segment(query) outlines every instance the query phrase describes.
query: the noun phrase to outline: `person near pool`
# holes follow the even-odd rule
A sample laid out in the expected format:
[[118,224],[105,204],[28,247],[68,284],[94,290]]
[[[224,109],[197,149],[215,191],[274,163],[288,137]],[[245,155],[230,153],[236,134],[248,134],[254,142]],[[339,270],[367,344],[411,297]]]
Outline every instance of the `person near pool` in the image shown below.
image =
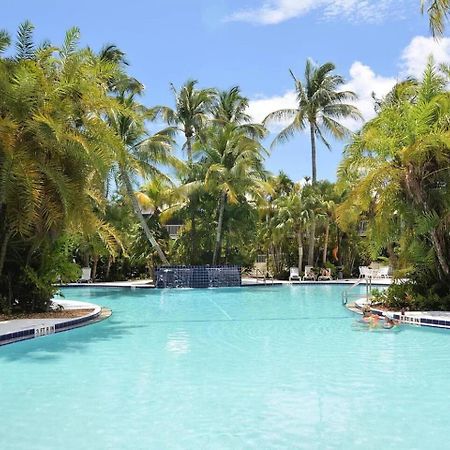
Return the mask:
[[396,322],[392,318],[387,315],[384,316],[384,321],[383,328],[389,329],[393,328],[396,324]]
[[362,310],[363,314],[361,321],[365,323],[369,323],[371,320],[373,316],[372,311],[371,313],[371,308],[366,304],[363,308]]

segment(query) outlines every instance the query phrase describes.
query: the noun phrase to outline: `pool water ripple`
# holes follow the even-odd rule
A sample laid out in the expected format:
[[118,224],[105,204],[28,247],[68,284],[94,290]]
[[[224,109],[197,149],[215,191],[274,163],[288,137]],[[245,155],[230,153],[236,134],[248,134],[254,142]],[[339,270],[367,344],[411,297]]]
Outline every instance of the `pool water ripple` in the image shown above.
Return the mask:
[[398,332],[372,332],[355,325],[355,317],[340,305],[342,286],[321,286],[189,290],[139,290],[88,288],[64,289],[66,298],[90,301],[112,308],[114,314],[109,320],[72,331],[4,347],[0,350],[1,448],[8,450],[64,448],[68,450],[84,448],[107,449],[355,449],[376,449],[445,448],[450,421],[447,411],[450,398],[450,332],[404,327]]

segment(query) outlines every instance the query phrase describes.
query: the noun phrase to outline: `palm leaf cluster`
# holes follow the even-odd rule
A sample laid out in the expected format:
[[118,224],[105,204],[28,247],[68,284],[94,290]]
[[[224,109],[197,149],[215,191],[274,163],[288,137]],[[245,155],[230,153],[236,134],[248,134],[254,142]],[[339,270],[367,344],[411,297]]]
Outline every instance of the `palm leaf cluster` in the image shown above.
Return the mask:
[[[383,247],[394,246],[399,257],[409,264],[425,264],[436,269],[436,277],[442,279],[449,276],[450,254],[450,218],[449,214],[450,202],[449,188],[450,178],[450,130],[449,125],[450,109],[450,97],[446,87],[448,79],[430,62],[420,82],[407,82],[395,87],[393,91],[381,105],[378,116],[366,124],[347,149],[340,170],[341,183],[349,189],[348,199],[339,207],[339,221],[344,228],[363,214],[370,220],[370,240],[374,255]],[[350,181],[344,178],[348,172],[358,173],[358,178]]]
[[[120,77],[121,67],[114,62],[103,59],[90,49],[78,47],[79,31],[76,27],[68,31],[62,46],[56,47],[48,43],[38,46],[33,43],[33,26],[28,21],[19,27],[16,40],[16,51],[10,56],[3,56],[0,60],[0,170],[0,264],[1,287],[8,292],[8,302],[12,302],[10,285],[11,277],[21,273],[25,278],[43,266],[40,261],[45,252],[50,252],[67,233],[79,233],[89,236],[96,235],[112,255],[120,248],[119,234],[105,219],[106,200],[104,196],[104,181],[117,159],[117,149],[121,144],[121,139],[104,118],[112,111],[123,111],[127,108],[110,95],[110,86],[113,80]],[[7,50],[10,39],[6,32],[2,32],[0,38],[2,52]],[[32,279],[39,276],[35,272]]]

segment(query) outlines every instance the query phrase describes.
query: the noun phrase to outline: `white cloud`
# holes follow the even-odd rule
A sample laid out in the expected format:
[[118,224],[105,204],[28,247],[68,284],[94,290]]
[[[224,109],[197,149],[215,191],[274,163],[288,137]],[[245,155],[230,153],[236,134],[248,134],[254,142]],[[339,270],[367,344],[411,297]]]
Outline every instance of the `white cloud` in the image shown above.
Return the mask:
[[[369,66],[357,61],[353,62],[350,68],[348,81],[341,89],[355,92],[359,99],[352,103],[360,110],[365,121],[369,120],[375,116],[373,94],[378,98],[382,98],[390,91],[397,81],[409,76],[420,78],[427,63],[430,55],[432,55],[436,63],[450,63],[450,38],[444,38],[438,41],[430,37],[415,36],[401,54],[400,59],[400,67],[401,71],[399,76],[383,76],[378,74]],[[296,107],[296,96],[294,91],[286,91],[283,95],[276,96],[255,98],[249,102],[249,113],[255,122],[260,122],[271,112],[280,109]],[[341,122],[351,130],[357,130],[363,122],[346,119]],[[288,123],[280,123],[272,126],[270,132],[278,132]]]
[[[354,62],[350,69],[350,79],[341,89],[355,92],[358,96],[358,100],[352,103],[361,111],[365,121],[370,119],[375,116],[372,92],[378,98],[382,97],[387,94],[396,82],[396,79],[392,77],[384,77],[376,74],[370,67],[359,62]],[[269,113],[279,109],[290,108],[296,108],[296,96],[294,91],[287,91],[283,95],[264,98],[258,98],[250,101],[248,111],[252,118],[256,122],[261,122]],[[359,129],[362,121],[350,120],[342,120],[344,125],[353,130]],[[287,123],[279,123],[271,126],[270,131],[277,132],[287,125]]]
[[410,43],[403,51],[401,56],[402,64],[402,75],[404,76],[411,75],[415,77],[420,78],[430,55],[433,56],[435,63],[450,63],[450,38],[443,38],[439,40],[436,40],[431,37],[417,36],[412,39]]
[[[261,123],[268,114],[279,109],[296,108],[296,96],[294,91],[287,91],[286,93],[280,96],[276,96],[263,98],[258,98],[254,99],[249,102],[248,112],[255,123]],[[275,132],[279,131],[289,123],[283,123],[278,123],[270,124],[270,131]]]
[[265,0],[261,7],[255,9],[251,8],[243,9],[239,10],[228,17],[227,21],[240,21],[266,25],[278,24],[287,20],[302,16],[314,11],[320,11],[325,18],[334,18],[345,19],[354,22],[363,22],[376,23],[381,21],[387,17],[401,17],[400,13],[406,0]]
[[[365,121],[369,120],[375,116],[373,94],[378,98],[382,98],[390,91],[397,81],[395,77],[385,77],[377,74],[368,66],[356,60],[352,65],[350,69],[350,80],[343,86],[343,90],[349,90],[355,92],[359,99],[352,103],[359,109]],[[349,119],[346,119],[341,122],[350,129],[357,130],[361,125],[361,121],[357,121]]]

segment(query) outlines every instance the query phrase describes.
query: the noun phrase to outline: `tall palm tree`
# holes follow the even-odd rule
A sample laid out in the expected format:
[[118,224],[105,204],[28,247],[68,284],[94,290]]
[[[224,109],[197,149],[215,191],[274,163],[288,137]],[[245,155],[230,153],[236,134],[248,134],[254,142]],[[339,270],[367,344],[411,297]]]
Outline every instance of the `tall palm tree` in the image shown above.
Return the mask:
[[297,107],[293,109],[283,109],[270,113],[262,122],[266,124],[276,121],[290,121],[290,124],[277,135],[272,144],[273,145],[287,141],[296,133],[309,127],[312,165],[312,179],[313,185],[317,180],[316,153],[316,139],[320,140],[328,149],[332,148],[325,137],[326,132],[336,139],[343,139],[352,133],[338,121],[345,118],[360,119],[362,115],[356,107],[345,102],[357,99],[356,93],[349,91],[340,91],[339,89],[345,82],[344,77],[332,73],[335,69],[335,65],[329,62],[317,67],[309,58],[306,63],[303,82],[297,79],[291,70],[290,73],[294,81],[297,100]]
[[[187,155],[187,170],[182,175],[184,183],[190,183],[196,181],[195,176],[198,171],[193,167],[192,152],[192,148],[194,143],[201,135],[207,124],[210,117],[211,108],[216,96],[216,90],[211,88],[197,89],[198,80],[189,80],[178,90],[171,83],[171,88],[175,98],[175,109],[165,106],[157,106],[152,109],[156,117],[161,117],[170,126],[175,127],[178,132],[182,133],[185,139],[183,147]],[[190,235],[191,241],[191,261],[195,258],[197,238],[196,234],[196,218],[198,206],[197,192],[192,192],[189,198],[188,209],[191,225]]]
[[266,131],[262,125],[250,123],[251,117],[247,114],[248,104],[248,99],[242,95],[239,87],[235,86],[227,90],[219,92],[212,108],[213,118],[206,142],[206,163],[208,167],[206,174],[206,184],[212,186],[217,182],[219,187],[218,221],[213,259],[213,265],[217,262],[220,255],[223,230],[223,222],[226,202],[237,202],[239,194],[252,193],[256,196],[260,182],[265,175],[262,166],[262,155],[264,150],[259,141],[265,135]]
[[192,164],[192,147],[195,139],[205,127],[208,121],[210,110],[215,98],[216,93],[215,89],[209,88],[197,89],[198,80],[188,80],[179,91],[171,84],[171,88],[174,95],[176,104],[175,109],[170,108],[166,106],[157,106],[153,108],[155,115],[160,115],[168,125],[176,127],[178,131],[184,135],[185,139],[183,146],[187,154],[188,163]]
[[[223,126],[212,126],[208,132],[205,146],[202,150],[208,168],[206,173],[205,184],[211,192],[217,192],[218,197],[216,234],[212,265],[217,263],[221,253],[225,206],[229,203],[236,203],[244,199],[246,195],[257,197],[262,191],[264,184],[265,172],[262,165],[262,158],[263,148],[258,140],[248,136],[244,128],[230,123]],[[260,137],[264,136],[264,129],[260,126]],[[256,126],[253,131],[256,132]]]
[[[309,127],[310,141],[311,145],[312,179],[313,186],[317,181],[316,146],[316,139],[320,140],[329,150],[331,147],[325,136],[326,132],[336,139],[343,139],[351,134],[350,130],[338,121],[347,118],[358,119],[362,117],[358,109],[352,105],[345,102],[357,99],[356,93],[349,91],[342,91],[338,89],[346,82],[343,77],[332,72],[336,69],[334,64],[329,62],[319,66],[308,59],[306,63],[304,78],[303,82],[297,79],[291,70],[291,75],[294,80],[297,99],[297,108],[291,109],[283,109],[270,113],[262,123],[267,124],[274,121],[290,121],[290,124],[277,135],[272,144],[273,145],[287,141],[296,133]],[[309,233],[310,237],[308,264],[314,265],[315,225],[314,220]]]
[[438,37],[442,36],[444,32],[446,23],[448,19],[448,15],[450,10],[450,0],[421,0],[421,9],[423,14],[426,11],[429,17],[429,23],[431,32],[433,36]]
[[116,164],[119,185],[123,186],[131,203],[134,213],[140,224],[150,244],[154,247],[163,263],[169,265],[168,260],[147,224],[142,212],[133,184],[134,176],[146,177],[156,175],[160,177],[164,176],[157,166],[161,164],[171,165],[176,164],[176,160],[170,153],[173,143],[174,129],[167,128],[153,135],[148,134],[145,127],[145,118],[148,113],[145,108],[138,104],[133,94],[121,93],[118,98],[122,108],[121,110],[111,110],[108,116],[108,123],[117,134],[120,140],[114,149],[116,153]]

